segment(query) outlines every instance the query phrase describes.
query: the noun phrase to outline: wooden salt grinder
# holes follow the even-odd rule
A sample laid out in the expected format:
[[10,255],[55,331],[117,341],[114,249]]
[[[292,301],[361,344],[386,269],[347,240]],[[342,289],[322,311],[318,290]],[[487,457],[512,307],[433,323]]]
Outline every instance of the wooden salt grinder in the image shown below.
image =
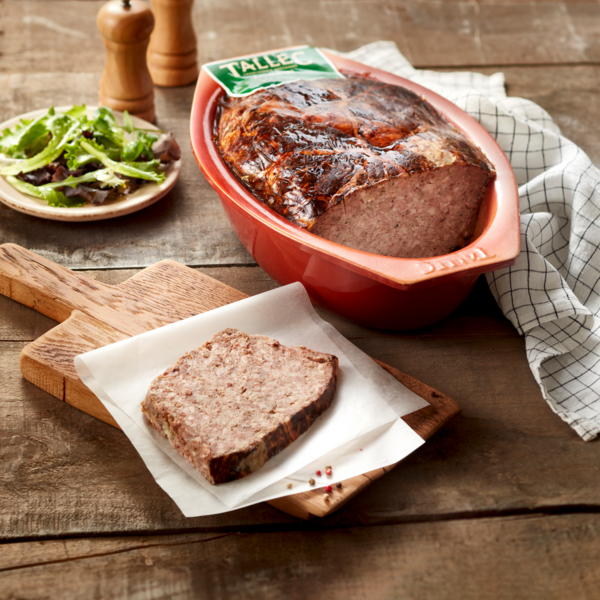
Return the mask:
[[192,19],[192,12],[193,0],[151,0],[152,9],[156,19],[156,27],[151,37],[148,53],[148,66],[155,85],[169,87],[186,85],[196,80],[198,75],[196,39]]
[[141,0],[111,0],[102,6],[97,16],[97,25],[103,37],[106,50],[106,59],[105,68],[100,81],[99,99],[101,104],[119,111],[127,110],[132,114],[151,122],[155,116],[153,83],[146,62],[146,56],[150,35],[154,27],[154,17],[149,7]]

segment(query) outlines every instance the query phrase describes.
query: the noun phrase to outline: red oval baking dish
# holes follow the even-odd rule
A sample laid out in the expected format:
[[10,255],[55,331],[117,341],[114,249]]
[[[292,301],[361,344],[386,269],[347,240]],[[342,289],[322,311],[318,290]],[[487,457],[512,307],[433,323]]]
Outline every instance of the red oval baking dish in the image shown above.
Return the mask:
[[338,69],[405,87],[424,97],[481,148],[495,168],[497,176],[489,185],[480,210],[473,240],[468,246],[450,254],[429,258],[414,259],[392,258],[352,249],[319,237],[292,224],[255,198],[239,181],[223,161],[214,141],[214,122],[218,101],[224,90],[202,69],[197,85],[192,107],[190,129],[192,149],[199,168],[219,195],[228,218],[240,241],[261,267],[281,285],[299,281],[305,286],[313,303],[317,306],[340,315],[356,323],[377,328],[397,330],[419,328],[433,323],[450,314],[467,296],[481,273],[513,265],[519,253],[520,233],[517,186],[512,169],[502,150],[482,126],[458,107],[428,89],[394,75],[330,53],[325,53]]

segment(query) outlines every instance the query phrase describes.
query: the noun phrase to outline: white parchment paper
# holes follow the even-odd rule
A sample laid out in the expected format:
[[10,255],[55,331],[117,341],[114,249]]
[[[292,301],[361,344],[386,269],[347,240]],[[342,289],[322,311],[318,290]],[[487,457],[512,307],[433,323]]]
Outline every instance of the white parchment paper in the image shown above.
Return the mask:
[[[424,442],[399,417],[426,406],[426,402],[403,386],[316,314],[302,285],[296,283],[166,326],[76,357],[75,365],[81,379],[100,399],[132,442],[158,483],[173,498],[186,517],[208,515],[310,489],[308,479],[327,464],[334,466],[334,476],[317,482],[322,485],[347,478],[399,461]],[[251,334],[268,335],[287,345],[304,345],[315,350],[335,354],[340,364],[338,387],[332,405],[309,431],[251,476],[225,484],[212,485],[175,451],[167,440],[146,424],[141,411],[141,404],[152,381],[186,352],[202,345],[216,333],[231,326]]]

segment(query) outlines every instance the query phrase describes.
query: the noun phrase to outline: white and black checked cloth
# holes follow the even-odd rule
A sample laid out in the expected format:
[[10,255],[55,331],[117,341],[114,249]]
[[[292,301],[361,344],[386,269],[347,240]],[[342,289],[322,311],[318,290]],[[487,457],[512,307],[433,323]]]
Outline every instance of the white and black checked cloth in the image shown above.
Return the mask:
[[600,172],[581,149],[561,135],[560,130],[545,110],[529,100],[506,96],[502,72],[489,76],[468,72],[442,73],[414,69],[400,53],[393,42],[375,42],[349,53],[345,56],[416,82],[449,99],[481,123],[505,152],[514,170],[519,190],[521,221],[521,253],[515,266],[486,274],[489,286],[504,314],[525,338],[527,355],[533,373],[549,406],[585,440],[590,440],[600,433],[600,317],[600,240]]

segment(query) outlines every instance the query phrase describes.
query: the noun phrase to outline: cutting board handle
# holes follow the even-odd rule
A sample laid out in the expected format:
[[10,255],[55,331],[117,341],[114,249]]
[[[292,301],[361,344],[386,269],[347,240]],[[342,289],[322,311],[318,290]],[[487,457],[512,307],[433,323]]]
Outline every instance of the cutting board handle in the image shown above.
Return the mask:
[[0,293],[45,315],[59,322],[65,321],[75,309],[83,310],[108,292],[115,295],[116,288],[93,280],[72,271],[15,244],[7,243],[0,245]]
[[246,298],[245,294],[196,271],[171,260],[164,260],[139,272],[119,285],[108,285],[74,272],[17,245],[8,243],[0,246],[0,293],[61,323],[67,320],[75,309],[127,335],[134,335]]

